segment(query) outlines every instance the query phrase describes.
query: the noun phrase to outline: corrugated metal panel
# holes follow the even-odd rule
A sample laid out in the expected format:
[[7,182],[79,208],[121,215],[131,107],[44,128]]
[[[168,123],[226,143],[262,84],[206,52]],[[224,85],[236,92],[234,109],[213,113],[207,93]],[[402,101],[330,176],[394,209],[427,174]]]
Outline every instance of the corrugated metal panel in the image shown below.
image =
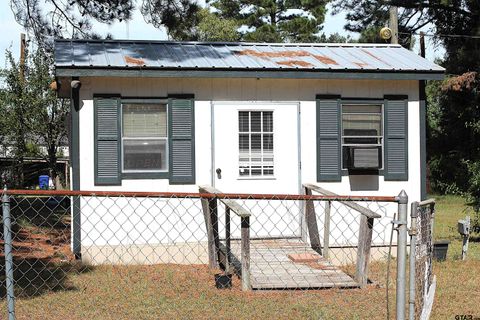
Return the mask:
[[180,69],[216,69],[255,70],[308,70],[383,71],[444,72],[443,68],[397,45],[369,44],[268,44],[228,43],[197,43],[193,42],[143,41],[71,40],[56,40],[55,45],[55,62],[57,68],[111,68]]

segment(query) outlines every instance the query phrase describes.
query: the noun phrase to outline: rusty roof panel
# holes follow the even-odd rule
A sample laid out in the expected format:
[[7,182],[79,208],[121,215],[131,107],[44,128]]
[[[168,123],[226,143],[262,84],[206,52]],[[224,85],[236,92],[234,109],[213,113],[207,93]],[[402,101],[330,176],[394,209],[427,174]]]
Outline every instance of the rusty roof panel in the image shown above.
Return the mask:
[[211,43],[189,42],[106,40],[56,40],[55,45],[55,62],[56,68],[99,68],[150,69],[221,70],[230,69],[242,71],[267,70],[271,71],[280,70],[313,71],[317,72],[328,71],[361,72],[390,72],[394,71],[444,73],[443,68],[398,45],[372,44],[277,44],[255,43]]

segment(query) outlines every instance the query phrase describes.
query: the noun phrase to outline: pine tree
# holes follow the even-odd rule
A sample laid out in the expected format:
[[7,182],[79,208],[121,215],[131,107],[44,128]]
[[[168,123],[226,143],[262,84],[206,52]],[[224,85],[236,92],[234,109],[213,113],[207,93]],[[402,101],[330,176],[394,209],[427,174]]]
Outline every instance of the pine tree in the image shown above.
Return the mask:
[[210,3],[220,17],[235,20],[240,28],[242,40],[257,42],[318,42],[325,17],[326,9],[326,1],[305,0],[301,1],[297,0],[262,0],[258,1],[244,0],[211,0]]

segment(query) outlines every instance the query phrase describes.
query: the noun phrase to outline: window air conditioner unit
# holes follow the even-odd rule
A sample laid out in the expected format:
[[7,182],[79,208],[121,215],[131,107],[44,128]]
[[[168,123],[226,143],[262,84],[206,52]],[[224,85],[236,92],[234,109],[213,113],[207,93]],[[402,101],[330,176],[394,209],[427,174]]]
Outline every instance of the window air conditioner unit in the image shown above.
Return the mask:
[[381,156],[381,146],[368,147],[358,146],[349,146],[344,148],[344,155],[345,167],[350,170],[377,170],[381,168],[382,159]]

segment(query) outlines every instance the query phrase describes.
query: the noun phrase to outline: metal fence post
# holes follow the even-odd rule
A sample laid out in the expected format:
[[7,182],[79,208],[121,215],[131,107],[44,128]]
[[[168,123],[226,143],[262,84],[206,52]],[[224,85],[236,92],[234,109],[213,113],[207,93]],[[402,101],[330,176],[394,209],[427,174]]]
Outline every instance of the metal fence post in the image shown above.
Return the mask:
[[415,277],[416,270],[415,269],[416,249],[417,231],[418,204],[418,202],[413,202],[411,205],[411,215],[410,238],[410,253],[409,258],[410,262],[409,275],[409,319],[414,320],[415,316],[415,292],[416,288]]
[[6,284],[7,301],[8,315],[8,320],[15,320],[15,308],[14,285],[13,270],[12,239],[11,228],[10,205],[10,197],[6,193],[7,189],[5,187],[2,199],[2,204],[4,232],[4,244],[5,262]]
[[396,300],[396,320],[405,320],[406,294],[406,257],[407,235],[407,221],[408,201],[408,197],[405,191],[403,189],[397,197],[398,204],[398,222],[397,220],[398,227],[397,250],[397,267]]

